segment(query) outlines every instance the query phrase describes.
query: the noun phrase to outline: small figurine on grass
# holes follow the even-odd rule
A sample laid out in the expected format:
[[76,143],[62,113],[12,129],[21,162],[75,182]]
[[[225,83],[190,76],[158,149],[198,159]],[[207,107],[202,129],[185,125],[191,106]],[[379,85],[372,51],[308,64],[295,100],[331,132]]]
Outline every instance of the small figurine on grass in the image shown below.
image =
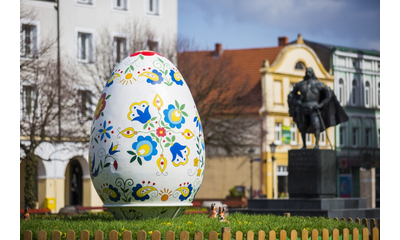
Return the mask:
[[23,216],[24,220],[26,221],[30,219],[29,208],[29,206],[26,206],[24,211]]
[[211,206],[211,215],[210,213],[209,218],[216,218],[217,216],[217,211],[215,205],[215,203],[212,203]]
[[226,220],[225,217],[225,207],[219,207],[219,221],[222,222],[228,222],[228,223],[230,222]]

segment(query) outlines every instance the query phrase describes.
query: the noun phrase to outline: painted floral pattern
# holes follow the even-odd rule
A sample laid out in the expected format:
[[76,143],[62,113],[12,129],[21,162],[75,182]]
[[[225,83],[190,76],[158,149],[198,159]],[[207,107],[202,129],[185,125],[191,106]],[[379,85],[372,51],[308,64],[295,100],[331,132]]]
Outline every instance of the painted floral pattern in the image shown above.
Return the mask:
[[[179,93],[184,89],[188,90],[186,84],[179,71],[176,67],[159,54],[148,51],[141,51],[133,54],[121,62],[111,74],[105,84],[103,92],[98,101],[91,130],[89,160],[90,174],[100,198],[107,204],[152,201],[166,202],[177,201],[192,201],[200,186],[204,172],[205,164],[203,131],[200,118],[193,102],[181,97],[181,94],[174,95],[169,92],[169,88],[176,88]],[[170,176],[176,176],[178,173],[181,182],[178,187],[176,182],[169,182]],[[148,176],[149,180],[141,180],[142,176]],[[135,219],[143,216],[136,215],[129,217]],[[124,89],[124,94],[120,93],[118,89]]]

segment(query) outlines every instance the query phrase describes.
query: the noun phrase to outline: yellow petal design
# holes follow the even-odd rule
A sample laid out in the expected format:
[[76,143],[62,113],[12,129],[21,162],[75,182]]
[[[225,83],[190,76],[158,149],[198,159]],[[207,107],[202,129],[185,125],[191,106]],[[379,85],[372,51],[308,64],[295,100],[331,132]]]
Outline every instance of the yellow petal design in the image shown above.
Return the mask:
[[116,79],[116,78],[120,77],[120,74],[119,73],[115,73],[109,78],[108,83],[109,83]]
[[157,93],[153,101],[153,105],[159,109],[160,111],[160,109],[163,105],[163,102],[161,98]]
[[167,164],[167,161],[165,157],[164,158],[162,154],[161,157],[157,160],[157,164],[161,172],[162,174],[166,168]]
[[143,144],[138,150],[138,152],[137,150],[139,156],[147,155],[148,154],[150,150],[150,146],[146,144]]
[[148,186],[147,187],[143,187],[137,190],[136,195],[141,198],[142,197],[148,194],[153,191],[157,191],[154,187]]
[[194,136],[193,131],[192,133],[189,129],[185,129],[185,131],[181,134],[188,140],[190,139]]
[[117,197],[117,196],[116,192],[108,188],[104,188],[106,189],[102,189],[104,190],[102,191],[108,195],[113,198]]
[[144,72],[138,75],[140,76],[144,76],[153,81],[157,81],[159,80],[159,76],[156,74],[152,72],[151,72],[148,71]]
[[129,127],[125,129],[120,132],[124,137],[131,138],[135,135],[134,129],[131,127]]
[[184,187],[180,187],[177,189],[176,190],[181,192],[184,197],[187,197],[190,192],[191,191],[187,188],[189,187],[182,186]]

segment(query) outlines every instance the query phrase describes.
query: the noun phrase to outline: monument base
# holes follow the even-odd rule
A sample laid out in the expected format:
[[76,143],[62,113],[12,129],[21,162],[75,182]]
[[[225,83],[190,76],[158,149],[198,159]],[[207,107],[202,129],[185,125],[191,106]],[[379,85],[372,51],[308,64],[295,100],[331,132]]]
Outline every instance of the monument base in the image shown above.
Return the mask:
[[288,174],[288,190],[290,198],[334,198],[336,195],[336,163],[335,154],[333,150],[310,149],[300,149],[298,150],[289,150]]
[[238,209],[229,209],[229,213],[238,212],[253,214],[265,214],[284,215],[284,213],[289,213],[293,216],[308,216],[312,217],[315,216],[320,217],[318,216],[333,218],[347,218],[351,217],[352,219],[359,218],[359,219],[366,218],[373,218],[377,219],[380,218],[380,208],[367,208],[367,200],[364,198],[318,198],[310,199],[312,198],[280,199],[261,199],[248,199],[248,208]]

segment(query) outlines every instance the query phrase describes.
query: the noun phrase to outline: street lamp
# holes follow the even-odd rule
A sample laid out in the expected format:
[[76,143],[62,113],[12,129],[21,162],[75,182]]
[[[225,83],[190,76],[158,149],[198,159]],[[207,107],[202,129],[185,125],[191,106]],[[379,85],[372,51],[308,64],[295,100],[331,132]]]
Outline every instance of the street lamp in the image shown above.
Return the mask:
[[250,148],[248,152],[250,159],[250,199],[254,198],[253,197],[253,158],[255,150],[252,148]]
[[272,158],[271,156],[272,162],[272,183],[273,195],[273,199],[275,194],[274,194],[275,176],[274,174],[275,168],[274,164],[276,159],[275,158],[274,154],[277,146],[273,141],[270,145],[270,147]]

